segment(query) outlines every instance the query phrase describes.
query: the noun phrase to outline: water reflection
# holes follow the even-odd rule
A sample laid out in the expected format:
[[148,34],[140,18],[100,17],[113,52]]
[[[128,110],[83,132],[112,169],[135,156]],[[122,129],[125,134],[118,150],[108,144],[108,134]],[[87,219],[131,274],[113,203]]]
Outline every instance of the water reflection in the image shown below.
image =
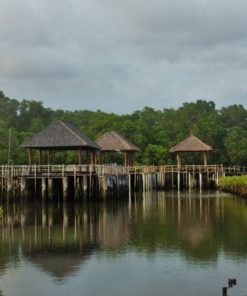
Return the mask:
[[218,193],[193,193],[189,192],[183,193],[172,192],[168,193],[145,193],[143,198],[135,197],[130,204],[123,202],[96,203],[84,204],[79,203],[55,204],[50,204],[19,202],[8,204],[3,204],[4,215],[1,220],[0,239],[0,273],[7,269],[9,264],[18,266],[19,261],[23,258],[52,277],[57,280],[63,280],[75,274],[79,268],[85,264],[93,254],[108,256],[113,256],[134,251],[148,256],[159,253],[179,253],[186,261],[201,264],[214,264],[221,252],[237,261],[247,257],[247,207],[245,201],[232,196]]

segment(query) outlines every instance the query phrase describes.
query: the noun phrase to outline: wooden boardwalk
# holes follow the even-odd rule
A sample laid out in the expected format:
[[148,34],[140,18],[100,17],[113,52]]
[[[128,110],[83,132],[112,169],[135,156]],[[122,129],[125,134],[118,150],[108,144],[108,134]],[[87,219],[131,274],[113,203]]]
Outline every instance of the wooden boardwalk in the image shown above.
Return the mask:
[[189,172],[203,172],[227,174],[247,174],[247,167],[243,166],[229,166],[225,167],[222,165],[182,165],[179,167],[176,165],[145,166],[133,166],[131,167],[112,164],[108,165],[29,165],[0,165],[0,177],[7,177],[12,176],[19,177],[23,176],[30,177],[46,175],[48,176],[57,175],[61,177],[65,175],[78,174],[94,174],[103,175],[110,174],[114,175],[121,174],[132,174],[139,173],[137,174],[148,173],[166,173]]
[[217,186],[219,177],[226,175],[240,175],[247,174],[247,167],[239,166],[224,167],[223,165],[185,165],[135,166],[129,167],[112,164],[108,165],[13,165],[4,165],[0,166],[0,182],[1,196],[6,192],[15,192],[19,194],[27,191],[40,193],[43,197],[61,194],[65,200],[69,196],[76,196],[86,198],[94,197],[103,198],[109,195],[117,196],[134,191],[142,191],[173,188],[199,188],[199,189]]

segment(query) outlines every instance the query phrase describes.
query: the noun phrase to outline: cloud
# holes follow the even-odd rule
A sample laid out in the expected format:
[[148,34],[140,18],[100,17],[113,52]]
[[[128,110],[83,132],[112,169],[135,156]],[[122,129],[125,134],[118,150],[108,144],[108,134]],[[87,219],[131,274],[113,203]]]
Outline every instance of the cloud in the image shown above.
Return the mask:
[[148,105],[156,108],[177,107],[186,100],[192,101],[201,98],[217,101],[218,106],[235,103],[245,104],[246,87],[245,87],[247,47],[247,39],[245,31],[247,2],[240,0],[235,1],[225,0],[181,0],[173,1],[155,0],[151,2],[146,0],[125,1],[113,0],[41,0],[20,2],[19,0],[0,0],[0,75],[1,87],[9,97],[43,100],[45,105],[54,108],[77,109],[99,109],[121,113],[130,112]]

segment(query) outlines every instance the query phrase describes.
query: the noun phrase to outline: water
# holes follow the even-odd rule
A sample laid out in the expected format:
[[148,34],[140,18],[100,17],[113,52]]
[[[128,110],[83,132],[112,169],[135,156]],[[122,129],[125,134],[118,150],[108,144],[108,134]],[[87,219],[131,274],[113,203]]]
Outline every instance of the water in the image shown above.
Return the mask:
[[49,205],[31,202],[4,204],[4,216],[0,223],[0,295],[9,296],[44,296],[66,295],[105,296],[116,295],[120,296],[203,295],[222,295],[222,287],[227,285],[228,278],[237,278],[237,286],[229,290],[229,295],[247,295],[247,282],[246,278],[247,262],[247,204],[245,200],[230,195],[217,192],[186,193],[167,192],[169,193],[146,193],[144,198],[136,197],[131,204],[124,202],[93,203],[89,204],[74,203],[62,204],[54,203]]

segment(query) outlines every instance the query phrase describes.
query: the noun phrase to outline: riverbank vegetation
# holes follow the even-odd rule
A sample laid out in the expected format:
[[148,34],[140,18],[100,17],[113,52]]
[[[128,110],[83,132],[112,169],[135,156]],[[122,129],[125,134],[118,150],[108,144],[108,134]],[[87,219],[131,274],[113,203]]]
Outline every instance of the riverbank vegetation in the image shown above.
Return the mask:
[[236,194],[243,196],[247,196],[247,177],[246,175],[244,176],[233,176],[221,177],[219,180],[219,188],[224,191]]
[[[0,91],[0,164],[12,163],[17,164],[27,164],[27,155],[26,150],[20,147],[23,141],[39,131],[55,119],[60,119],[72,122],[80,128],[83,132],[94,140],[107,131],[114,130],[121,133],[137,145],[142,151],[137,157],[137,163],[157,165],[162,164],[174,164],[175,160],[169,152],[170,148],[184,139],[192,132],[206,143],[212,146],[214,150],[209,156],[209,163],[216,163],[245,165],[247,161],[247,110],[241,105],[233,105],[216,109],[214,102],[210,101],[199,100],[193,103],[185,103],[178,109],[168,108],[170,109],[156,110],[149,107],[136,111],[131,114],[122,114],[106,113],[99,110],[95,111],[83,110],[83,104],[80,110],[72,111],[52,110],[43,106],[42,102],[31,100],[18,101],[7,97],[4,93]],[[75,153],[59,153],[53,160],[59,163],[67,163],[75,161]],[[193,155],[184,155],[182,161],[188,163],[202,163],[201,153]]]

